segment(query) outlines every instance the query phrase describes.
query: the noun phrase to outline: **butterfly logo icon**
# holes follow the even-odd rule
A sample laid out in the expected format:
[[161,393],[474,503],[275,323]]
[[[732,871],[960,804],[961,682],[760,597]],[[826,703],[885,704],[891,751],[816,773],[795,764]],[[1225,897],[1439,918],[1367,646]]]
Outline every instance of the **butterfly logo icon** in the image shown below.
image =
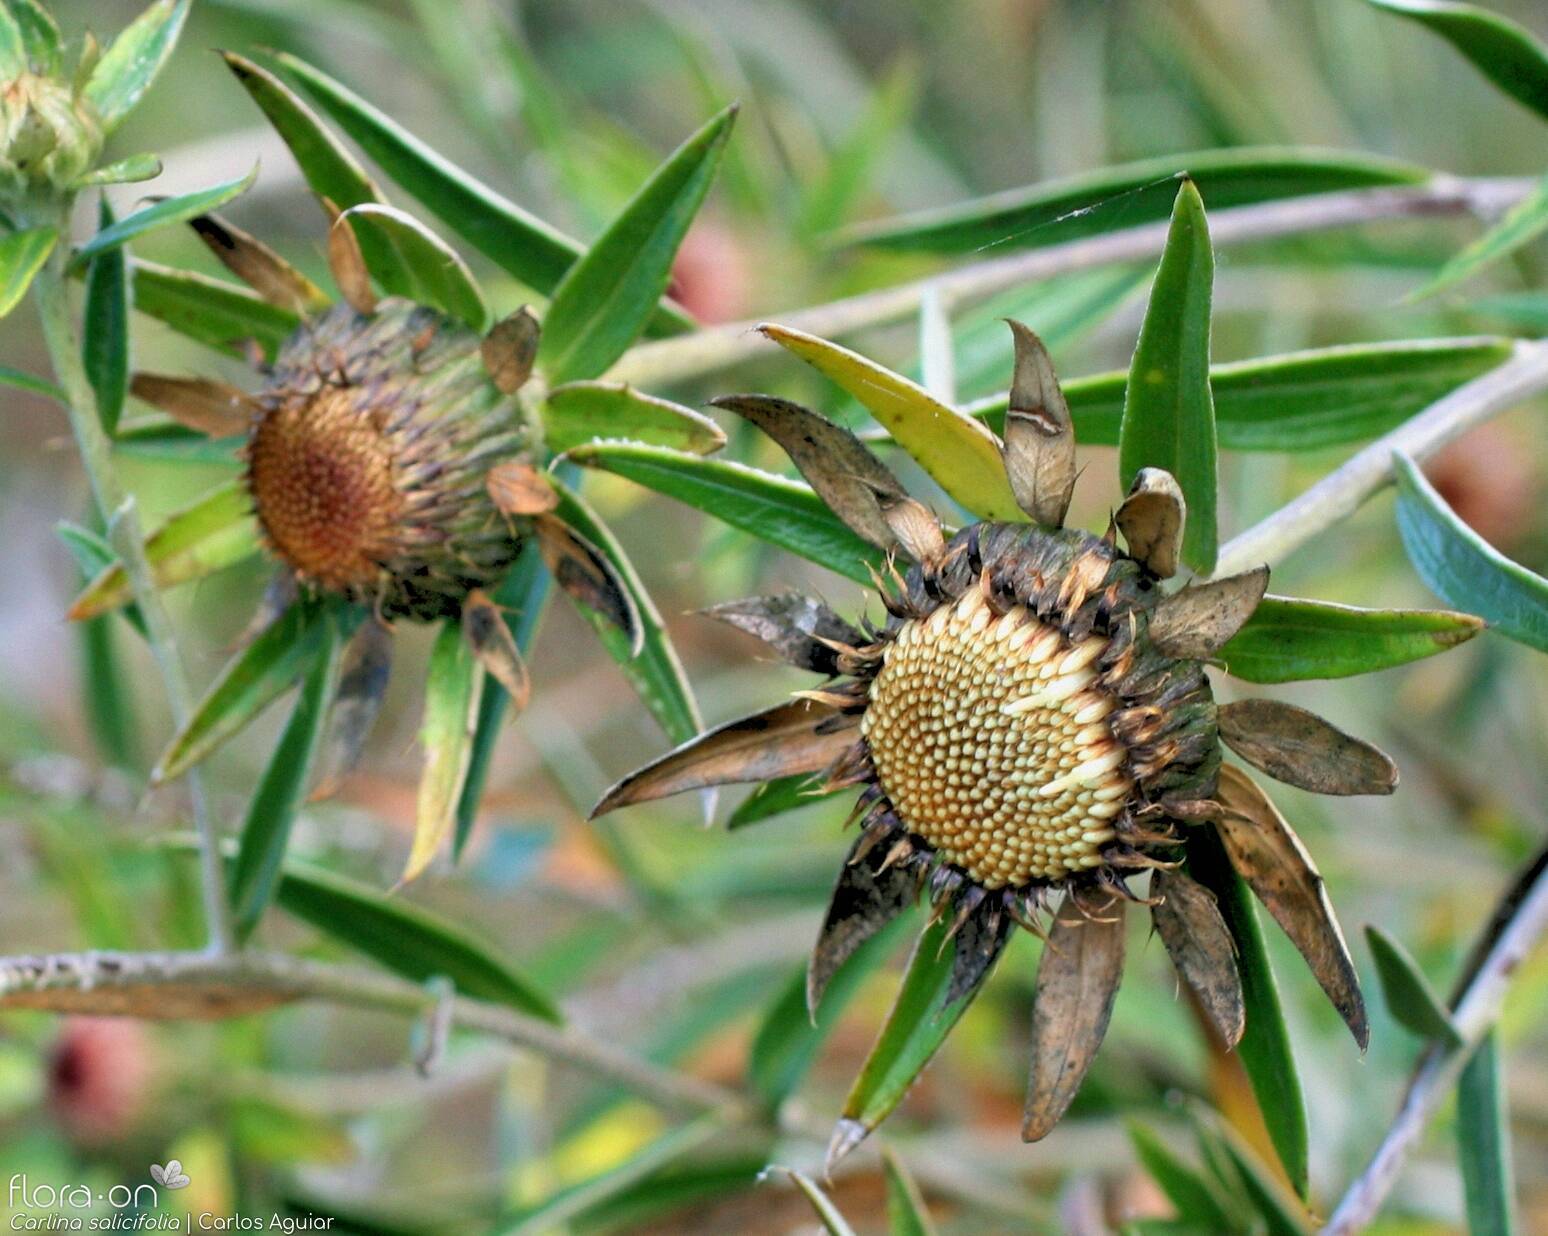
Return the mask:
[[182,1170],[181,1162],[173,1158],[164,1166],[152,1163],[149,1168],[149,1174],[157,1185],[173,1190],[185,1188],[190,1184],[190,1178]]

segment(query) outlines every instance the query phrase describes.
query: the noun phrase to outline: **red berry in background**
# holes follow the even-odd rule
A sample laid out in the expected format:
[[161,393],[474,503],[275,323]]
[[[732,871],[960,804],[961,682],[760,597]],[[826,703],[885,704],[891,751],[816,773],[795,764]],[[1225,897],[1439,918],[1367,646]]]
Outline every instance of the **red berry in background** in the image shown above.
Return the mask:
[[1505,550],[1531,530],[1529,513],[1533,510],[1538,481],[1532,448],[1507,426],[1491,422],[1471,431],[1436,454],[1424,467],[1425,474],[1459,518],[1495,547]]
[[736,320],[747,315],[751,274],[744,249],[735,232],[713,216],[701,216],[687,234],[673,266],[670,294],[700,322],[710,324]]
[[152,1050],[149,1036],[142,1023],[128,1018],[100,1017],[70,1017],[64,1021],[49,1062],[46,1104],[53,1117],[73,1139],[83,1144],[98,1145],[117,1140],[132,1131],[146,1105],[152,1074]]

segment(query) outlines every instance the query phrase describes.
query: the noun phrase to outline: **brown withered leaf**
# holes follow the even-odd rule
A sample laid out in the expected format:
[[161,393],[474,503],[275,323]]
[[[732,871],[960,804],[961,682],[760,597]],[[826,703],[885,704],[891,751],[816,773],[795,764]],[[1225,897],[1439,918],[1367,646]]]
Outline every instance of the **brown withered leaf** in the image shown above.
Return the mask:
[[783,660],[798,667],[829,675],[838,674],[837,653],[825,640],[856,647],[867,642],[864,635],[821,602],[798,592],[770,596],[760,596],[713,606],[700,612],[756,637],[768,646]]
[[1097,1052],[1106,1031],[1122,973],[1124,954],[1124,901],[1119,897],[1098,915],[1084,916],[1074,897],[1067,894],[1057,913],[1039,965],[1034,998],[1031,1071],[1022,1132],[1023,1141],[1035,1142],[1048,1134],[1067,1110]]
[[1013,378],[1005,421],[1002,456],[1010,486],[1019,506],[1034,520],[1047,526],[1062,527],[1076,481],[1075,437],[1070,412],[1046,348],[1036,334],[1020,322],[1007,321],[1013,336],[1015,355]]
[[509,516],[535,515],[552,511],[558,505],[558,496],[543,471],[529,463],[518,460],[507,460],[491,468],[486,477],[486,489],[497,509]]
[[390,677],[392,653],[392,634],[390,626],[369,617],[350,639],[342,658],[337,689],[330,713],[319,759],[320,775],[312,799],[325,798],[333,793],[342,779],[357,766],[367,738],[379,713]]
[[907,496],[879,495],[879,504],[885,522],[907,555],[921,564],[931,564],[937,562],[945,552],[946,541],[940,522],[927,506]]
[[1152,873],[1150,893],[1158,901],[1152,908],[1153,923],[1182,980],[1187,983],[1228,1051],[1237,1045],[1245,1028],[1244,1000],[1233,941],[1215,899],[1205,887],[1181,871],[1160,869]]
[[474,589],[463,602],[462,629],[471,649],[484,669],[498,681],[510,697],[515,712],[523,712],[530,699],[530,674],[500,609],[482,590]]
[[1274,779],[1313,792],[1330,795],[1389,794],[1396,789],[1399,773],[1393,761],[1376,747],[1342,731],[1310,711],[1272,699],[1254,698],[1222,705],[1218,711],[1219,733],[1235,753]]
[[518,392],[531,375],[541,335],[539,322],[529,307],[524,305],[492,327],[481,343],[480,352],[484,366],[497,389],[508,395]]
[[164,412],[180,424],[214,439],[246,434],[259,406],[248,394],[226,383],[202,378],[183,378],[140,372],[132,376],[130,390],[134,396]]
[[272,305],[301,314],[321,309],[328,304],[328,297],[319,287],[276,252],[255,237],[214,214],[195,217],[189,224],[209,249],[224,266]]
[[610,788],[592,811],[593,818],[631,804],[654,800],[688,790],[720,785],[759,782],[782,776],[821,771],[854,745],[857,735],[852,727],[829,732],[822,726],[840,715],[833,709],[798,699],[710,729],[632,773]]
[[921,883],[918,870],[898,865],[885,866],[887,845],[868,845],[864,832],[847,855],[831,897],[824,920],[808,964],[806,990],[808,1011],[814,1016],[830,979],[858,948],[916,901]]
[[1215,797],[1222,807],[1216,826],[1234,866],[1300,951],[1318,981],[1350,1029],[1362,1051],[1368,1044],[1368,1022],[1357,975],[1321,878],[1302,843],[1261,789],[1237,768],[1222,765]]
[[1269,578],[1269,567],[1263,566],[1241,574],[1184,588],[1162,600],[1151,616],[1149,630],[1151,640],[1160,651],[1175,658],[1200,660],[1209,658],[1234,635],[1250,617],[1263,597]]
[[1186,505],[1181,489],[1170,473],[1162,469],[1145,468],[1140,471],[1114,518],[1125,539],[1129,554],[1159,578],[1169,578],[1176,573],[1186,514]]
[[323,197],[322,202],[332,222],[328,233],[327,254],[330,271],[344,299],[359,314],[369,316],[376,311],[377,299],[371,284],[370,273],[352,223],[343,217],[337,206],[329,199]]
[[637,656],[643,647],[644,631],[633,596],[605,554],[586,538],[552,514],[541,514],[534,518],[540,552],[556,582],[572,599],[599,614],[625,634],[630,640],[631,654]]
[[898,544],[882,512],[879,496],[903,498],[907,495],[895,477],[854,434],[799,404],[770,396],[749,394],[718,397],[710,402],[745,418],[778,443],[821,499],[854,533],[886,551]]

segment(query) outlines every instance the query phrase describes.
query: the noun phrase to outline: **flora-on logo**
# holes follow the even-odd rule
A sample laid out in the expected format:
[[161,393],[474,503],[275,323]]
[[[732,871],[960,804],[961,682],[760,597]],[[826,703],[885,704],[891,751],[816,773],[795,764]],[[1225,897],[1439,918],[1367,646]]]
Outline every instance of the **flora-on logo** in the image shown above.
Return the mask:
[[190,1185],[190,1178],[183,1172],[181,1162],[173,1158],[164,1166],[152,1163],[149,1168],[149,1174],[156,1184],[170,1190],[182,1189]]

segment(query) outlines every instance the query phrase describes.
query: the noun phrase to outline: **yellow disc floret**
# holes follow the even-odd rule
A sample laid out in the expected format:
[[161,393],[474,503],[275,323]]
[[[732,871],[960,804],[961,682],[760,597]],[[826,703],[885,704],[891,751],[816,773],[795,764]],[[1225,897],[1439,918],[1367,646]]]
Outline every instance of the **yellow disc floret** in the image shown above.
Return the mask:
[[1057,879],[1103,865],[1102,848],[1116,837],[1113,821],[1121,814],[1134,788],[1125,770],[1126,751],[1113,737],[1106,719],[1117,703],[1098,683],[1095,664],[1109,641],[1097,634],[1075,644],[1020,605],[997,617],[976,588],[927,617],[906,621],[886,650],[884,665],[873,681],[862,726],[879,783],[905,827],[989,890]]

